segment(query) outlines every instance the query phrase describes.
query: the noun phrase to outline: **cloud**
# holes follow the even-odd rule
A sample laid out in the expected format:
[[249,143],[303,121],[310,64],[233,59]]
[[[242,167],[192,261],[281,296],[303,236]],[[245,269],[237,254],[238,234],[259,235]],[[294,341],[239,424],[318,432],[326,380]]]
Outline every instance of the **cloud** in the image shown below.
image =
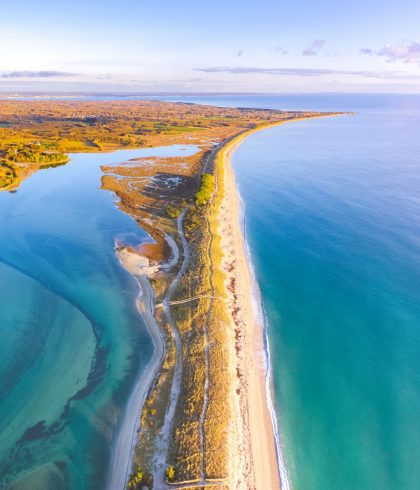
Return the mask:
[[312,46],[317,49],[321,49],[324,45],[326,40],[319,38],[315,40],[314,41],[312,45]]
[[269,51],[272,51],[284,55],[288,54],[288,51],[284,48],[281,46],[277,45],[269,49]]
[[310,47],[307,48],[302,51],[302,55],[305,56],[316,56],[325,44],[325,40],[320,38],[314,40]]
[[389,44],[376,51],[368,48],[362,48],[360,52],[363,54],[371,55],[375,55],[380,57],[384,57],[388,62],[392,62],[401,61],[408,63],[416,63],[420,64],[420,43],[414,41],[409,43],[401,43]]
[[243,74],[261,74],[287,76],[314,77],[333,75],[350,75],[368,78],[393,79],[420,79],[420,74],[408,74],[403,72],[391,71],[378,72],[366,71],[339,70],[337,69],[310,68],[272,68],[250,67],[207,67],[205,68],[196,68],[193,70],[208,73],[220,73]]
[[48,70],[40,71],[31,71],[25,70],[23,71],[18,71],[4,72],[0,74],[0,78],[6,79],[23,78],[46,78],[63,77],[74,76],[77,74],[57,71],[46,71]]
[[378,56],[382,56],[386,57],[390,61],[395,61],[402,60],[409,63],[416,63],[420,62],[420,43],[416,42],[411,42],[411,43],[388,45],[382,48],[377,52]]

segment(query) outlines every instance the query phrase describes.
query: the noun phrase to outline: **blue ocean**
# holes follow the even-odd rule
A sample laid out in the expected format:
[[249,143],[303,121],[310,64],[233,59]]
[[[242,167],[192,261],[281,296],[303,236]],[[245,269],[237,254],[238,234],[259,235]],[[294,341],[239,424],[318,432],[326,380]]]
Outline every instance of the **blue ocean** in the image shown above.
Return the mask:
[[271,357],[274,400],[289,483],[292,490],[418,490],[420,486],[420,325],[420,95],[326,95],[189,97],[189,101],[219,105],[310,110],[351,111],[353,115],[302,121],[274,127],[252,135],[238,148],[233,158],[234,169],[245,209],[246,235],[262,297],[266,317]]
[[240,192],[245,205],[246,233],[263,299],[268,328],[275,402],[282,446],[291,488],[295,490],[415,490],[420,488],[420,468],[417,463],[420,447],[420,97],[402,96],[308,96],[274,100],[264,99],[263,106],[288,107],[356,111],[355,115],[290,123],[252,135],[235,153],[233,161]]

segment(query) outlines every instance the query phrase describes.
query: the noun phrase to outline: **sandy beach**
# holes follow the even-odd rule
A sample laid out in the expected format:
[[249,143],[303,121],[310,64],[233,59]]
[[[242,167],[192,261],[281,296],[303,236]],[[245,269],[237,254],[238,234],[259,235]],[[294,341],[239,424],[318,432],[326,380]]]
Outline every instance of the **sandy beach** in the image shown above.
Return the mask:
[[[281,488],[275,433],[271,414],[267,389],[267,355],[264,348],[264,328],[258,289],[255,283],[246,248],[243,232],[243,222],[242,207],[230,161],[232,154],[245,137],[253,132],[249,131],[234,139],[221,150],[224,171],[222,182],[218,183],[223,186],[223,198],[219,212],[219,229],[223,254],[223,267],[226,277],[226,288],[228,295],[228,306],[235,335],[236,346],[232,359],[231,372],[240,373],[236,378],[236,393],[233,410],[236,419],[233,423],[231,442],[231,454],[233,475],[232,488],[249,489],[277,489]],[[282,488],[287,488],[287,483],[283,483]]]

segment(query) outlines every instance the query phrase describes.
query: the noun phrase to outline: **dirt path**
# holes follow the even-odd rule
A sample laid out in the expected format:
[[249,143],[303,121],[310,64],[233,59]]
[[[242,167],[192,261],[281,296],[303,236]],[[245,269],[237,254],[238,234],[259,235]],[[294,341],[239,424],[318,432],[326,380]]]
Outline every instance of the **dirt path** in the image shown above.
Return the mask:
[[168,407],[165,416],[163,425],[156,438],[156,450],[153,459],[153,474],[154,488],[159,489],[166,488],[165,475],[169,445],[172,435],[172,427],[180,392],[180,388],[182,380],[183,365],[182,352],[182,340],[171,314],[170,307],[170,301],[177,287],[180,280],[189,264],[189,247],[183,231],[183,220],[188,208],[179,215],[177,222],[177,226],[183,249],[183,262],[175,278],[171,284],[163,300],[162,305],[166,318],[169,324],[176,348],[176,355],[174,373],[170,393]]
[[[169,305],[176,305],[188,303],[201,298],[205,298],[220,299],[223,301],[223,299],[212,296],[208,294],[200,294],[202,295],[198,295],[180,300],[176,300],[172,301],[169,302]],[[157,303],[154,308],[161,308],[163,307],[163,303]]]

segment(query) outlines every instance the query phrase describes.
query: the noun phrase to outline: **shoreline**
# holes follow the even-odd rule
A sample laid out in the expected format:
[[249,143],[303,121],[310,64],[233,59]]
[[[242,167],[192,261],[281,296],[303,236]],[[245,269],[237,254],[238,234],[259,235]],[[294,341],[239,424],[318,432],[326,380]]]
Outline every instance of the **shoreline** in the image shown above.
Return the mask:
[[258,281],[257,281],[250,248],[246,236],[245,204],[241,197],[238,187],[235,179],[236,190],[240,203],[240,224],[243,235],[245,251],[249,265],[253,291],[253,307],[255,316],[261,324],[262,328],[263,344],[266,365],[265,366],[265,382],[266,400],[271,419],[276,449],[276,457],[280,479],[280,486],[282,490],[289,490],[290,488],[285,460],[282,448],[282,442],[274,402],[274,397],[270,347],[268,333],[268,321],[263,304],[261,292]]
[[158,375],[165,352],[165,344],[161,330],[157,324],[154,314],[154,294],[146,272],[141,270],[144,266],[139,255],[132,257],[127,257],[128,252],[124,250],[115,252],[121,265],[138,283],[139,291],[136,301],[136,309],[143,320],[150,335],[154,346],[151,358],[137,379],[128,403],[125,409],[123,420],[113,447],[109,472],[105,487],[109,490],[125,490],[130,473],[132,469],[135,448],[137,441],[137,433],[140,423],[141,412],[150,388]]
[[[248,265],[251,284],[251,304],[255,321],[261,328],[261,338],[257,341],[262,343],[262,347],[264,356],[264,370],[261,389],[265,392],[265,398],[270,419],[273,439],[274,437],[277,468],[278,477],[281,490],[288,490],[290,489],[284,457],[282,450],[280,435],[274,402],[272,383],[272,372],[267,319],[265,315],[260,288],[256,277],[250,248],[246,236],[246,228],[245,205],[240,194],[231,160],[233,154],[243,141],[256,131],[243,134],[241,139],[233,144],[228,155],[225,155],[225,169],[229,174],[230,185],[233,187],[229,191],[236,195],[238,210],[238,225],[242,235],[244,252]],[[260,353],[259,348],[256,344],[254,354],[257,358]],[[277,484],[277,477],[273,483]],[[266,129],[261,127],[259,130]],[[276,485],[272,488],[278,488]]]
[[[233,341],[236,345],[236,365],[231,367],[231,371],[241,372],[242,379],[236,389],[242,393],[235,411],[237,420],[231,436],[231,457],[233,461],[228,462],[234,473],[233,488],[281,489],[286,490],[290,489],[277,415],[275,408],[272,384],[272,372],[267,324],[259,286],[256,278],[250,249],[246,237],[245,207],[240,195],[231,161],[233,154],[245,139],[256,132],[286,123],[341,114],[329,114],[312,117],[301,117],[262,125],[243,132],[221,145],[215,156],[215,171],[216,179],[222,187],[220,203],[216,207],[216,226],[222,252],[222,268],[225,275],[225,290],[227,294],[235,337]],[[234,292],[229,288],[229,284],[236,284]],[[236,340],[240,331],[240,341]]]
[[[219,156],[222,167],[222,174],[223,195],[217,218],[219,225],[225,226],[225,233],[221,232],[221,247],[224,252],[223,260],[231,258],[236,265],[234,270],[231,266],[224,267],[226,281],[240,285],[234,293],[230,293],[231,310],[239,310],[240,318],[237,322],[240,332],[240,354],[236,356],[235,369],[241,371],[242,375],[239,388],[241,394],[236,402],[236,429],[231,441],[232,458],[238,458],[235,463],[236,471],[234,486],[240,488],[288,489],[287,479],[281,477],[279,468],[283,466],[277,434],[274,406],[271,397],[271,371],[269,361],[269,352],[260,293],[255,277],[249,249],[245,237],[245,222],[244,207],[240,198],[231,162],[232,155],[245,138],[258,131],[275,125],[270,124],[242,133],[219,150]],[[242,475],[246,477],[244,485],[239,482]],[[239,303],[233,296],[241,298]],[[244,450],[246,454],[238,456]],[[230,242],[224,237],[230,237]]]

